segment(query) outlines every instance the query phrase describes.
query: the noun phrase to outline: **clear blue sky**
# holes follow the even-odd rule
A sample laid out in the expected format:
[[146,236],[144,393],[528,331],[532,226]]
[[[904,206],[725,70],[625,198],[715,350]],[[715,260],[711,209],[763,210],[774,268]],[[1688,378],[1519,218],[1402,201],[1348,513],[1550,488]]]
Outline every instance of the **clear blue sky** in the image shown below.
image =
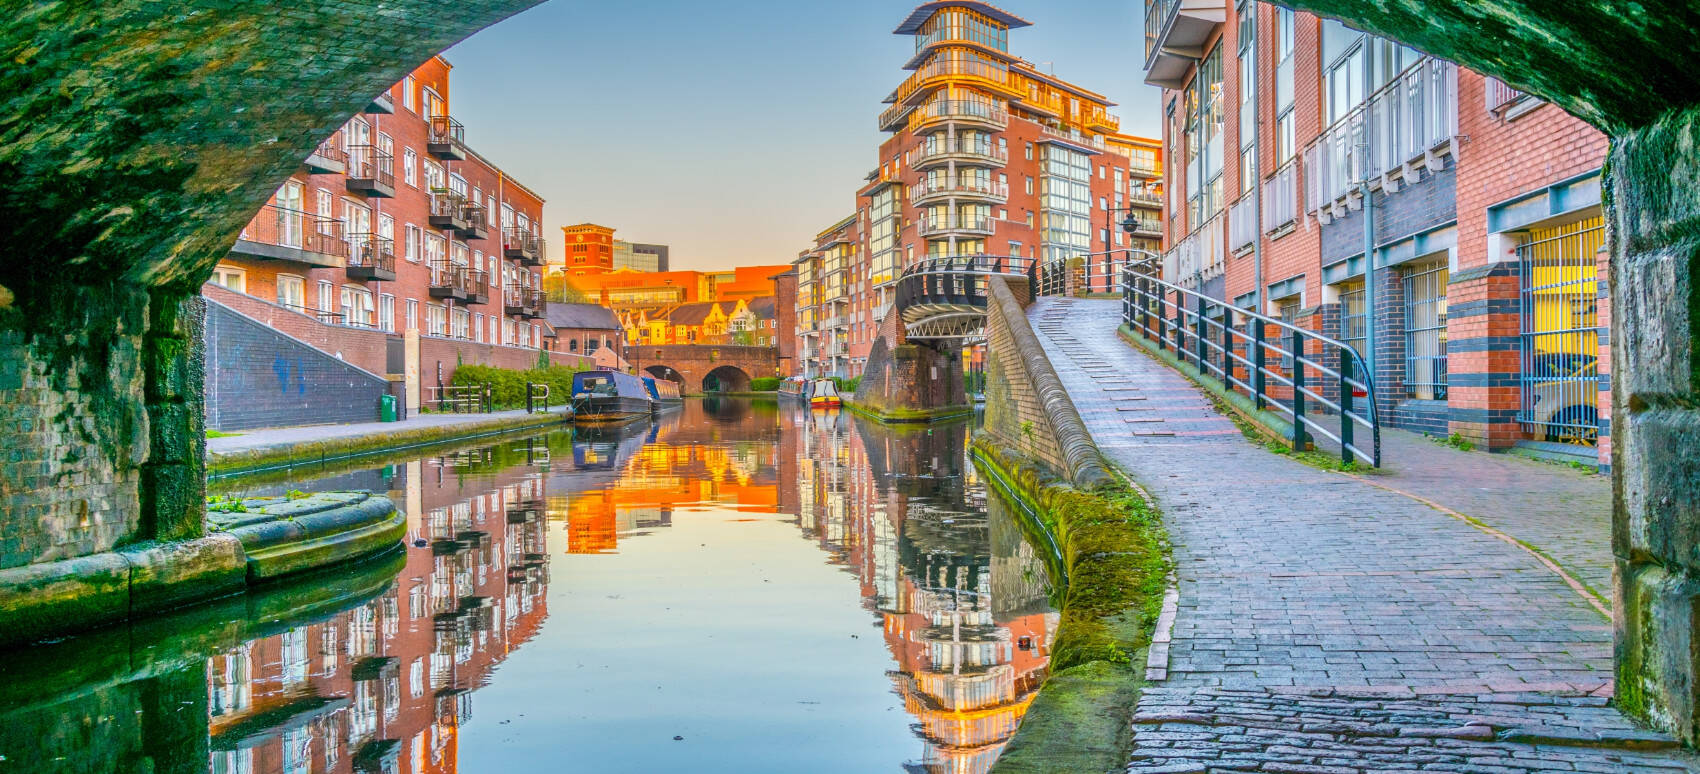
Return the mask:
[[[445,54],[454,66],[450,110],[466,124],[469,144],[544,197],[552,253],[559,254],[559,226],[588,221],[618,228],[618,238],[671,245],[675,268],[708,268],[790,262],[820,230],[855,210],[854,192],[877,162],[877,146],[885,135],[874,126],[884,98],[905,76],[900,66],[913,51],[913,39],[890,34],[916,4],[909,0],[731,0],[709,3],[678,0],[553,0],[472,36]],[[1141,0],[1004,0],[998,5],[1035,23],[1011,34],[1011,52],[1119,102],[1124,131],[1152,136],[1158,132],[1158,92],[1140,82],[1143,47]]]

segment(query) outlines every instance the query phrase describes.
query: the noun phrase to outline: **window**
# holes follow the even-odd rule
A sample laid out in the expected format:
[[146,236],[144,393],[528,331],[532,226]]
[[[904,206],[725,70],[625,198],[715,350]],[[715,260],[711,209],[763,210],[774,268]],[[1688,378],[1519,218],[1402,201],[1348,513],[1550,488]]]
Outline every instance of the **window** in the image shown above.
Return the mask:
[[474,315],[472,327],[472,335],[475,341],[483,342],[484,320],[484,316],[481,312]]
[[471,323],[471,316],[469,311],[463,308],[454,308],[452,312],[452,327],[451,334],[454,338],[465,339],[471,339],[470,327]]
[[1443,400],[1447,398],[1447,289],[1449,274],[1446,259],[1414,266],[1406,271],[1403,278],[1406,302],[1405,319],[1406,349],[1406,367],[1405,378],[1407,398],[1423,400]]
[[1359,280],[1355,282],[1341,285],[1339,289],[1340,317],[1340,340],[1348,345],[1361,356],[1364,354],[1368,327],[1367,302],[1364,282]]
[[279,212],[279,221],[278,244],[282,246],[300,248],[303,244],[303,187],[299,182],[289,181],[281,187],[277,195],[277,205]]
[[418,226],[411,224],[406,224],[404,228],[405,232],[405,238],[404,255],[405,259],[411,262],[420,262],[422,255],[422,230]]
[[279,274],[277,278],[277,302],[284,306],[298,309],[305,308],[305,279],[299,276]]
[[1186,122],[1184,133],[1186,140],[1185,163],[1190,221],[1194,226],[1201,225],[1219,212],[1223,203],[1221,176],[1223,162],[1224,114],[1222,103],[1222,50],[1219,44],[1200,63],[1196,75],[1185,91]]
[[331,282],[322,280],[317,283],[317,302],[318,310],[322,312],[329,313],[333,311],[336,300],[333,296],[333,286]]
[[414,78],[410,75],[405,77],[402,86],[402,98],[403,106],[410,111],[418,112],[417,103],[417,96],[418,90]]
[[403,171],[404,181],[407,185],[418,188],[417,157],[416,152],[411,148],[404,148],[403,157]]
[[1025,156],[1026,160],[1033,160],[1034,156],[1034,144],[1028,141],[1025,145]]
[[371,294],[363,288],[345,285],[341,288],[340,299],[340,311],[343,323],[348,325],[360,327],[373,327],[373,307]]
[[447,309],[440,305],[432,304],[427,306],[427,334],[435,336],[442,336],[447,334]]
[[1276,152],[1277,166],[1291,160],[1297,153],[1294,120],[1294,50],[1294,12],[1289,8],[1275,7],[1277,31],[1275,57],[1277,62],[1275,92],[1276,130]]
[[245,271],[227,266],[220,266],[215,269],[211,282],[234,291],[241,293],[246,293],[246,278]]
[[1034,193],[1034,179],[1030,176],[1025,177],[1025,190],[1026,194],[1031,195]]
[[1251,193],[1257,184],[1258,172],[1254,164],[1255,150],[1254,144],[1256,118],[1253,108],[1256,85],[1253,23],[1256,6],[1248,6],[1242,9],[1239,30],[1239,76],[1238,80],[1239,102],[1239,135],[1240,139],[1239,190],[1241,194]]
[[405,330],[410,331],[417,331],[417,315],[418,301],[415,299],[407,299],[405,306]]
[[391,333],[395,332],[395,296],[388,294],[384,294],[379,297],[378,316],[378,324],[381,330]]

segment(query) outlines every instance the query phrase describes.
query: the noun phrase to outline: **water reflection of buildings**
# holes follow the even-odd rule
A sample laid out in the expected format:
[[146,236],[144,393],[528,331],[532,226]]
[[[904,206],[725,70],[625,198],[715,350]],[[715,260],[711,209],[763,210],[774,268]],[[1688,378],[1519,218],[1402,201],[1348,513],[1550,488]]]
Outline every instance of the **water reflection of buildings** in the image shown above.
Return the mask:
[[881,617],[885,639],[898,666],[890,674],[924,744],[923,756],[907,766],[908,771],[959,774],[987,771],[1017,728],[1042,680],[1057,616],[1046,608],[1042,570],[1009,519],[984,498],[965,459],[966,425],[897,432],[837,414],[798,412],[785,418],[796,427],[800,445],[797,481],[795,514],[802,529],[860,579],[865,603]]
[[409,463],[397,469],[392,496],[408,505],[409,529],[405,568],[389,591],[357,607],[250,642],[209,659],[211,770],[216,774],[258,772],[356,772],[362,773],[455,772],[457,730],[470,719],[472,693],[506,655],[537,632],[546,615],[547,558],[545,545],[544,480],[537,467],[521,463],[547,460],[547,454],[524,442]]
[[737,403],[736,410],[717,414],[718,404],[711,401],[691,401],[652,427],[644,423],[603,435],[582,436],[574,442],[574,471],[554,474],[553,478],[581,475],[584,471],[603,469],[618,473],[604,481],[552,481],[551,490],[563,493],[550,503],[550,513],[566,513],[569,553],[602,553],[617,550],[619,538],[671,525],[674,511],[712,504],[722,508],[759,513],[774,513],[778,502],[778,470],[782,456],[773,441],[775,407]]

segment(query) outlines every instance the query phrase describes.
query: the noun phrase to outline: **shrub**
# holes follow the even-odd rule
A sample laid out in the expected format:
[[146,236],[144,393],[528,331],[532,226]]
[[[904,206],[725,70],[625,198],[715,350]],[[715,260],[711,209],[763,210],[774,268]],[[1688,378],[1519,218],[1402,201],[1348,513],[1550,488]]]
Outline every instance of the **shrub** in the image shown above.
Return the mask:
[[550,405],[562,405],[571,400],[573,377],[580,369],[567,366],[552,366],[521,371],[478,365],[465,365],[457,368],[451,382],[455,386],[481,386],[490,390],[492,403],[498,408],[516,408],[525,405],[527,383],[548,385],[550,389]]
[[777,377],[760,377],[751,379],[750,386],[751,391],[762,392],[777,391],[782,380]]

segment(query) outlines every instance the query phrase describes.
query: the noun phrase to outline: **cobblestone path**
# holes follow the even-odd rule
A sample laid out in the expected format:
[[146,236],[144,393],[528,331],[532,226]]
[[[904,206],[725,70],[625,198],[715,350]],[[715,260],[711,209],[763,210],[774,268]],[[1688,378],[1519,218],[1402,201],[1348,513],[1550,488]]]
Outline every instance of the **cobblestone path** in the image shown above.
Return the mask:
[[1322,471],[1255,447],[1184,378],[1116,338],[1120,302],[1042,299],[1029,316],[1101,450],[1156,497],[1174,542],[1179,604],[1167,642],[1152,645],[1158,662],[1136,715],[1133,772],[1356,772],[1699,771],[1666,737],[1637,730],[1611,706],[1611,625],[1599,611],[1532,553],[1398,493],[1344,475]]

